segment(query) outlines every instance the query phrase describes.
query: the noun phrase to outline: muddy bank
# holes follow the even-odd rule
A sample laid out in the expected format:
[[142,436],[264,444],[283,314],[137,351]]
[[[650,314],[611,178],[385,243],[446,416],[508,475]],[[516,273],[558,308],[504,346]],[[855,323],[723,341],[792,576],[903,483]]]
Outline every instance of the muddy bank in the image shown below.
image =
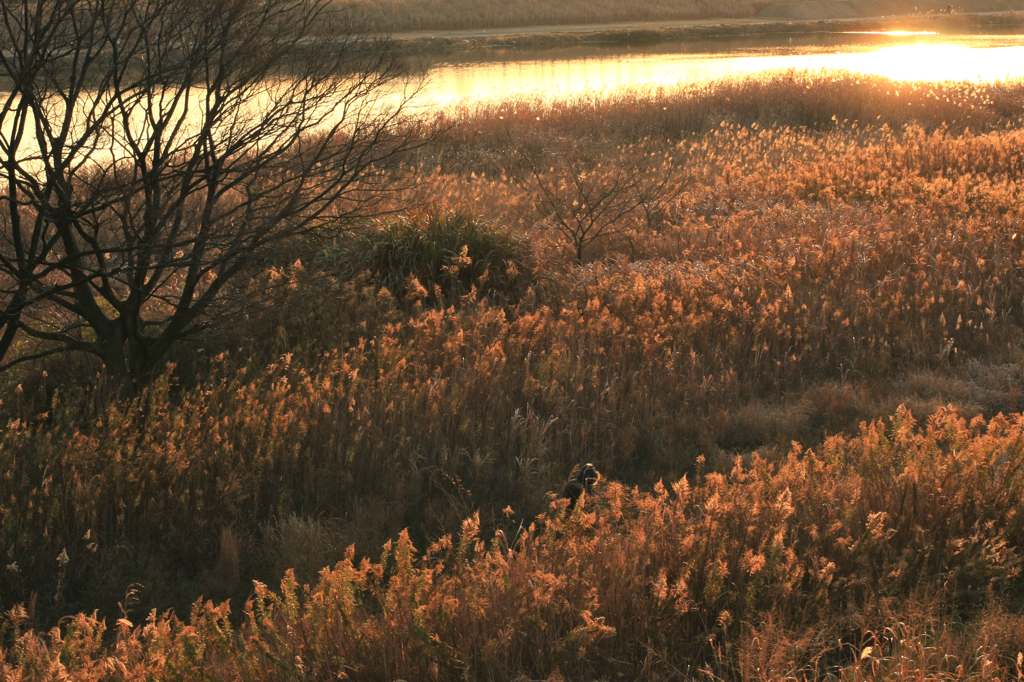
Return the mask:
[[393,37],[400,50],[411,53],[434,52],[453,52],[510,47],[531,49],[572,46],[585,44],[646,45],[677,41],[767,35],[825,34],[858,31],[932,31],[944,34],[1002,32],[1024,29],[1024,13],[1008,12],[993,14],[934,14],[882,19],[843,19],[804,21],[788,21],[770,18],[696,23],[648,28],[566,27],[552,27],[549,32],[506,32],[446,35],[399,34]]
[[786,2],[774,3],[760,12],[756,16],[763,19],[781,19],[795,21],[841,20],[875,17],[953,13],[957,14],[1004,13],[1024,10],[1024,0],[822,0],[814,2]]

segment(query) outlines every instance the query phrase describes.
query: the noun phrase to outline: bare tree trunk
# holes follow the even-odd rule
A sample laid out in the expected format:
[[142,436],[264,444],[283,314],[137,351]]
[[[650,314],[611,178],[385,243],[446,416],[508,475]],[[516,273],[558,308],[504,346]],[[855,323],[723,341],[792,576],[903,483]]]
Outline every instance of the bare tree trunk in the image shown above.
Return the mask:
[[[26,0],[0,4],[0,73],[13,81],[11,96],[0,102],[0,161],[8,178],[7,221],[0,234],[0,277],[14,283],[0,302],[0,360],[9,364],[52,352],[83,351],[100,357],[111,377],[145,382],[173,344],[201,330],[229,284],[264,252],[283,241],[334,224],[348,224],[369,213],[381,193],[393,189],[386,162],[425,141],[423,131],[403,114],[407,97],[387,100],[403,88],[401,64],[384,42],[361,39],[352,26],[342,23],[330,0],[240,0],[228,3],[187,0]],[[37,344],[29,355],[11,354],[19,331]]]

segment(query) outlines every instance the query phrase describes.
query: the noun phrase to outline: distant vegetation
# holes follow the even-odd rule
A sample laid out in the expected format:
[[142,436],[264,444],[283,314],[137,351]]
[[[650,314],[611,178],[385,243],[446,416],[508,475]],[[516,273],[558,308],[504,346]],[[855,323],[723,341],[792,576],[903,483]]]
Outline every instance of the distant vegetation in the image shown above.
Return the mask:
[[[686,678],[1004,679],[1018,674],[1024,640],[1021,606],[1024,288],[1024,83],[911,85],[860,76],[787,74],[691,89],[631,90],[553,102],[513,100],[447,112],[442,136],[403,157],[399,169],[417,182],[376,207],[394,214],[353,230],[349,223],[292,240],[250,274],[234,318],[170,352],[171,365],[137,398],[122,401],[84,357],[61,356],[7,373],[0,447],[0,599],[7,614],[0,676],[207,678],[499,679]],[[542,189],[573,186],[580,196],[626,195],[662,167],[675,184],[651,202],[635,202],[580,252]],[[569,516],[551,495],[579,461],[594,461],[604,478]],[[568,200],[563,216],[582,215],[588,202]]]
[[473,29],[576,24],[588,25],[601,23],[714,18],[752,17],[771,3],[765,0],[728,0],[721,2],[710,0],[640,0],[626,3],[619,0],[576,0],[554,3],[543,0],[523,0],[515,2],[493,0],[334,0],[341,7],[355,6],[377,30],[384,32]]

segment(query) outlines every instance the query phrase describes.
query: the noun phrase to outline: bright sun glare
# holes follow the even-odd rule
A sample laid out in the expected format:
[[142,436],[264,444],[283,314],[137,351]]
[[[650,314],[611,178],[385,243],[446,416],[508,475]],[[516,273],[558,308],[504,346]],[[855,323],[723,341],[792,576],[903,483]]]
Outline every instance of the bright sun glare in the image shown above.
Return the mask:
[[980,50],[960,45],[946,44],[918,44],[883,47],[872,51],[814,55],[749,57],[736,69],[745,73],[785,69],[840,70],[907,81],[993,81],[1024,77],[1024,47],[1003,47]]
[[1017,47],[993,48],[983,51],[957,45],[927,44],[887,47],[868,53],[834,56],[835,63],[828,66],[864,73],[869,73],[901,80],[996,80],[1024,76],[1024,49]]
[[986,47],[958,44],[944,41],[874,47],[868,50],[854,48],[835,53],[734,55],[716,54],[640,54],[561,60],[519,61],[458,65],[433,72],[428,97],[438,106],[467,97],[506,96],[511,92],[557,95],[589,89],[602,90],[631,85],[666,85],[707,82],[736,76],[745,77],[759,72],[836,70],[908,81],[991,81],[1024,78],[1024,45]]

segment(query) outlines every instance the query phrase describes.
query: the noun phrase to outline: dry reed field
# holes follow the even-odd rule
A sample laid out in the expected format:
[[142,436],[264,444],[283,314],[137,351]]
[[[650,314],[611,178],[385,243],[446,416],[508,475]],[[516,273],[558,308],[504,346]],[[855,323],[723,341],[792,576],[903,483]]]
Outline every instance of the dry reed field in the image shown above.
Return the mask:
[[763,0],[730,0],[726,2],[714,2],[710,0],[643,0],[627,3],[605,0],[586,2],[579,0],[557,3],[529,0],[510,2],[457,0],[335,0],[340,7],[352,8],[376,30],[389,33],[406,31],[480,29],[574,24],[592,25],[602,23],[721,18],[752,17],[771,3]]
[[[558,101],[504,101],[447,111],[440,134],[393,169],[416,184],[389,199],[393,213],[371,224],[296,241],[252,273],[241,307],[179,354],[155,383],[132,400],[118,399],[86,362],[66,357],[7,374],[0,443],[1,679],[431,679],[446,680],[779,679],[994,680],[1020,677],[1024,654],[1021,580],[1024,506],[1024,334],[1024,83],[911,85],[845,74],[785,74],[691,89],[629,90]],[[604,477],[570,512],[559,493],[573,465],[594,462]]]

